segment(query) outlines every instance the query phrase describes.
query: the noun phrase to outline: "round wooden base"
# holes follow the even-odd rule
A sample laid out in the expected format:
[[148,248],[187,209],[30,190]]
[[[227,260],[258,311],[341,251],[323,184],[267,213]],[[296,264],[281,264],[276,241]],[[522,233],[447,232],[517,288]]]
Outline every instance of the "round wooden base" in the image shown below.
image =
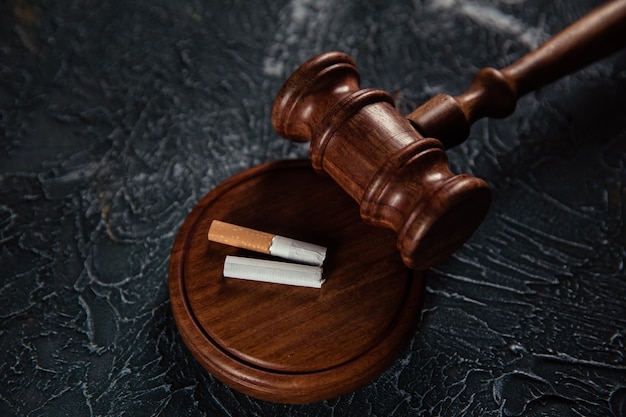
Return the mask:
[[[196,359],[214,376],[236,390],[263,400],[286,403],[307,403],[330,399],[349,392],[374,380],[391,364],[413,335],[419,318],[424,285],[422,273],[405,268],[395,246],[395,235],[389,231],[368,226],[360,218],[358,205],[330,179],[316,174],[307,160],[274,162],[250,169],[227,180],[205,196],[190,213],[177,235],[170,260],[169,289],[173,314],[183,340]],[[222,274],[224,259],[228,254],[258,258],[262,255],[208,241],[207,234],[210,224],[215,219],[328,247],[323,276],[326,280],[321,289],[317,289],[224,278]]]

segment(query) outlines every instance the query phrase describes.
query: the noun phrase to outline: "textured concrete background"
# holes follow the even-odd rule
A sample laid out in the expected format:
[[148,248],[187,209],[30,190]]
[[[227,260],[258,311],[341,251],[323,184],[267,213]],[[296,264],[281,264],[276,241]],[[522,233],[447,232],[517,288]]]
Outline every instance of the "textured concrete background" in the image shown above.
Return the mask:
[[452,169],[485,178],[494,188],[494,204],[482,227],[462,249],[427,275],[427,291],[421,324],[411,344],[390,369],[371,384],[347,396],[317,404],[290,406],[261,402],[233,391],[216,381],[193,360],[178,335],[167,298],[167,268],[174,237],[185,216],[202,196],[231,175],[266,161],[308,156],[308,148],[279,138],[270,127],[271,101],[287,76],[305,60],[328,49],[351,53],[361,69],[363,86],[391,91],[404,114],[439,92],[458,94],[468,87],[474,73],[483,66],[504,67],[601,2],[596,0],[419,0],[407,1],[351,0],[231,1],[191,0],[136,2],[116,0],[3,0],[0,9],[0,415],[39,416],[241,416],[462,416],[626,416],[626,269],[626,56],[623,52],[522,99],[513,117],[476,123],[466,143],[449,152]]

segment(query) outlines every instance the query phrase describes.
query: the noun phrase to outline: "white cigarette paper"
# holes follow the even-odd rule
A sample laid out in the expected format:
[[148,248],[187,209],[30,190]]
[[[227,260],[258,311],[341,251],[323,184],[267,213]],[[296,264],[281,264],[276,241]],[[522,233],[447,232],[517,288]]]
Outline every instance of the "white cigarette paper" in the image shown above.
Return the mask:
[[208,240],[271,255],[294,261],[308,264],[321,266],[325,260],[327,248],[317,245],[277,235],[227,223],[215,219],[211,224],[208,234]]
[[326,254],[326,248],[321,246],[284,237],[277,235],[272,238],[272,243],[269,250],[271,255],[291,260],[308,264],[321,266],[323,264]]
[[225,278],[233,278],[290,285],[316,288],[320,288],[325,281],[322,277],[322,268],[318,266],[296,264],[284,262],[247,258],[228,255],[225,260],[223,273]]

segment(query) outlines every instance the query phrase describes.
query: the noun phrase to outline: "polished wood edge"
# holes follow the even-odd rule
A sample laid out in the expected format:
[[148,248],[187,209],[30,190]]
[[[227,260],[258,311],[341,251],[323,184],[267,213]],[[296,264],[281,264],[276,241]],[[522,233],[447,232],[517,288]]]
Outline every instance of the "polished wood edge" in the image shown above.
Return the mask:
[[371,382],[387,369],[411,340],[420,318],[423,296],[424,272],[407,270],[413,277],[402,308],[381,343],[356,358],[336,367],[315,372],[295,374],[277,372],[252,365],[234,357],[216,343],[195,319],[185,292],[183,271],[185,248],[189,245],[190,232],[217,195],[254,176],[270,170],[281,169],[308,168],[311,164],[309,160],[288,160],[270,162],[242,172],[228,179],[209,192],[192,210],[180,228],[170,256],[168,286],[172,312],[182,339],[187,346],[201,346],[205,349],[190,349],[191,353],[200,364],[216,378],[225,384],[243,393],[262,400],[284,403],[302,404],[323,401],[348,393]]

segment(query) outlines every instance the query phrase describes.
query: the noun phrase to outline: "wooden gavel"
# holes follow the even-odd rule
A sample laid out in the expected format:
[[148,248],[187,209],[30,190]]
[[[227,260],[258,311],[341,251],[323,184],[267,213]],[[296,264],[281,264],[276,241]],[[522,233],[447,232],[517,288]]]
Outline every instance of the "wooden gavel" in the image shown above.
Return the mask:
[[504,118],[513,112],[519,97],[554,81],[626,46],[626,0],[616,0],[607,2],[561,32],[540,47],[502,70],[486,68],[478,72],[469,89],[459,96],[437,95],[404,118],[398,112],[389,93],[373,89],[359,89],[359,73],[354,62],[348,55],[338,52],[325,53],[306,62],[291,75],[277,95],[272,112],[272,123],[278,134],[296,142],[309,141],[312,164],[316,171],[330,175],[360,206],[361,217],[368,223],[393,229],[398,234],[397,245],[405,265],[415,269],[426,269],[442,261],[459,248],[472,234],[481,223],[490,205],[491,193],[487,182],[466,174],[455,175],[450,171],[445,150],[461,143],[468,137],[472,123],[483,117]]

